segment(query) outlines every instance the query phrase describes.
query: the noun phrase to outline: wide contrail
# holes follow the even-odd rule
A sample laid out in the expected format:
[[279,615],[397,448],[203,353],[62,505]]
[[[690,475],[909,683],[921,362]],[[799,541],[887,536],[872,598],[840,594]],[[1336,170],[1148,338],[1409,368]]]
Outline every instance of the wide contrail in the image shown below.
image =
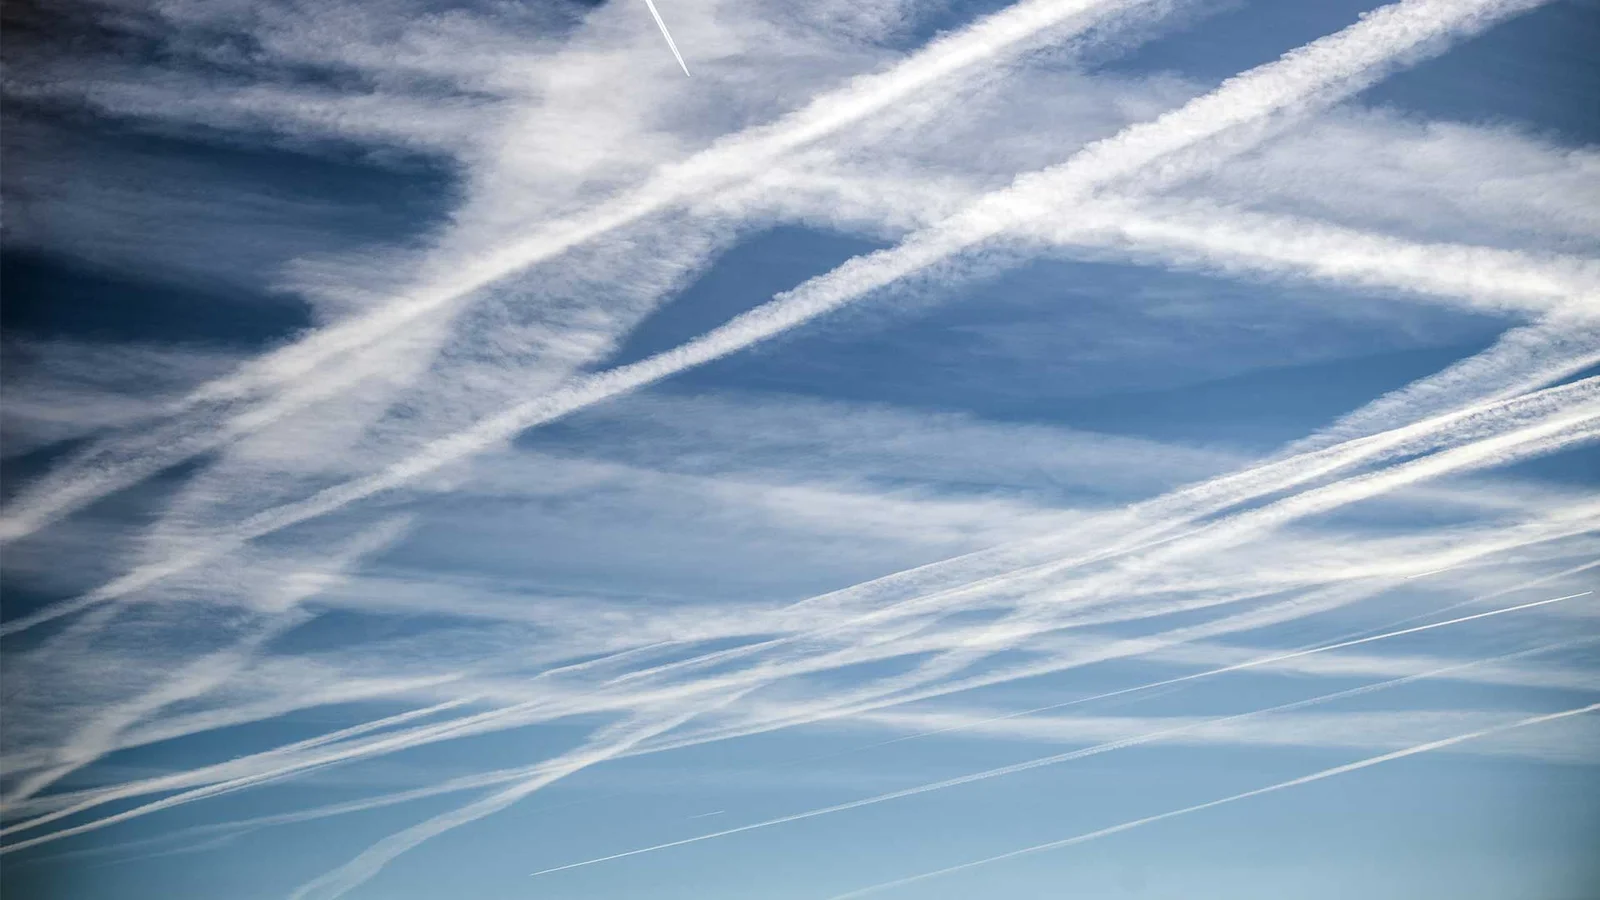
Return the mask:
[[224,541],[142,567],[57,609],[0,627],[1,635],[140,589],[218,557],[249,540],[312,519],[433,472],[508,439],[519,432],[755,345],[953,256],[1004,231],[1018,221],[1037,221],[1047,209],[1063,215],[1097,188],[1227,131],[1294,107],[1333,102],[1364,86],[1398,62],[1450,36],[1475,32],[1511,14],[1537,5],[1542,0],[1404,0],[1368,14],[1359,22],[1222,83],[1216,90],[1165,114],[1093,144],[1060,165],[1018,178],[1012,187],[985,196],[964,211],[893,248],[857,258],[682,345],[635,363],[574,380],[566,387],[516,405],[459,433],[434,441],[416,455],[372,475],[250,517]]
[[1079,844],[1146,825],[1293,787],[1310,783],[1387,762],[1445,748],[1476,739],[1512,730],[1586,714],[1600,709],[1600,702],[1555,713],[1533,716],[1496,726],[1419,744],[1263,787],[1082,834],[879,884],[833,896],[828,900],[848,900],[990,864],[1031,854]]
[[[172,406],[168,414],[179,415],[209,404],[221,404],[228,421],[202,435],[160,433],[157,440],[136,439],[101,445],[75,458],[69,473],[47,478],[12,501],[0,524],[0,542],[18,539],[103,496],[132,485],[176,463],[262,429],[340,388],[300,384],[326,362],[347,358],[497,282],[618,229],[764,174],[776,160],[878,114],[925,88],[990,61],[1019,52],[1046,33],[1058,39],[1083,34],[1109,17],[1125,18],[1139,10],[1155,16],[1169,8],[1164,0],[1026,0],[931,42],[900,63],[880,73],[861,76],[769,124],[727,136],[684,161],[661,167],[648,181],[585,212],[541,226],[526,237],[491,252],[372,311],[329,326],[247,364],[228,376],[206,383]],[[226,406],[287,385],[297,386],[263,406],[236,412]]]
[[644,0],[661,33],[678,63],[686,76],[691,75],[681,54],[653,0]]

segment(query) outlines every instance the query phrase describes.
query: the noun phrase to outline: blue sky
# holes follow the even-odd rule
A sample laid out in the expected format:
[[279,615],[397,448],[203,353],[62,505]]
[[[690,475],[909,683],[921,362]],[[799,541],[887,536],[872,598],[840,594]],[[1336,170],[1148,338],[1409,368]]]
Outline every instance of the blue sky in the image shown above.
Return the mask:
[[1600,110],[1593,102],[1600,6],[1590,0],[1402,0],[1396,3],[1136,0],[659,2],[690,75],[685,78],[645,2],[73,2],[6,6],[0,621],[0,890],[40,898],[788,898],[1145,897],[1585,900],[1600,886],[1596,532],[1600,525]]

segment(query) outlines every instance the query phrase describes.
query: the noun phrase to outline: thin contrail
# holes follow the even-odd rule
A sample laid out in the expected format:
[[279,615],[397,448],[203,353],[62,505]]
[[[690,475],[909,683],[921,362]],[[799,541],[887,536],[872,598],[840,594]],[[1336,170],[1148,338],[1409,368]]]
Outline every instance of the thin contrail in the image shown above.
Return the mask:
[[[1108,550],[1012,569],[942,590],[927,591],[851,620],[851,624],[890,619],[910,612],[929,612],[933,606],[948,608],[980,592],[1057,574],[1082,565],[1157,547],[1153,553],[1183,557],[1293,520],[1445,474],[1470,470],[1546,452],[1576,439],[1592,438],[1592,428],[1586,428],[1600,408],[1552,419],[1540,412],[1563,406],[1556,398],[1593,401],[1600,389],[1599,377],[1559,388],[1553,388],[1512,403],[1534,409],[1536,425],[1519,418],[1513,430],[1427,456],[1372,474],[1359,476],[1289,497],[1257,510],[1220,519],[1173,539],[1160,536],[1161,523],[1146,528],[1142,534],[1157,531],[1157,539],[1128,540]],[[718,651],[703,658],[713,662],[729,659],[739,651]],[[797,636],[786,636],[762,644],[792,643]],[[1222,498],[1221,509],[1239,503],[1239,498]],[[1100,586],[1104,591],[1124,587],[1116,583]],[[1173,541],[1180,541],[1181,547],[1158,548]],[[1387,434],[1377,443],[1397,443]],[[1370,446],[1370,440],[1351,442],[1357,446]],[[1282,490],[1290,485],[1278,485],[1268,490]],[[1217,511],[1201,508],[1206,515]],[[1234,480],[1232,476],[1217,483]]]
[[691,75],[681,54],[653,0],[644,0],[661,32],[678,63],[686,76]]
[[[1017,226],[1016,231],[1067,247],[1107,247],[1140,256],[1158,256],[1166,266],[1223,272],[1255,271],[1274,275],[1283,273],[1322,282],[1362,287],[1395,287],[1429,296],[1466,299],[1472,307],[1501,311],[1545,313],[1579,308],[1600,293],[1600,265],[1591,259],[1559,254],[1540,254],[1455,243],[1416,242],[1299,217],[1241,210],[1200,200],[1125,200],[1105,198],[1075,205],[1071,216],[1051,216]],[[1594,356],[1580,320],[1565,324],[1577,332],[1552,343]]]
[[[1451,666],[1246,713],[1204,720],[1177,727],[971,774],[696,836],[536,871],[535,876],[573,869],[849,810],[1074,760],[1122,748],[1151,742],[1206,726],[1212,726],[1354,696],[1442,674],[1453,670],[1500,659],[1496,658]],[[1580,594],[1523,604],[1429,625],[1277,656],[1267,657],[1245,664],[1101,695],[1105,697],[1249,667],[1270,661],[1288,659],[1409,634],[1511,612],[1547,605],[1591,593]],[[1085,702],[1095,697],[1072,702]]]
[[460,432],[431,442],[419,453],[374,474],[252,516],[224,541],[141,567],[85,595],[26,618],[0,625],[0,635],[13,633],[70,612],[125,595],[224,555],[243,543],[407,483],[474,454],[530,428],[758,344],[940,262],[1004,231],[1011,222],[1037,220],[1041,207],[1063,209],[1107,183],[1129,175],[1224,132],[1295,107],[1332,102],[1365,85],[1410,54],[1445,37],[1474,32],[1543,0],[1476,0],[1452,3],[1435,0],[1403,0],[1367,14],[1361,21],[1228,80],[1214,90],[1158,117],[1090,145],[1062,164],[1020,177],[1011,187],[984,196],[966,210],[890,249],[857,258],[684,344],[634,363],[577,379],[554,392],[519,403]]
[[[1586,387],[1595,387],[1592,379],[1585,382],[1549,389],[1527,398],[1484,405],[1491,409],[1500,407],[1519,408],[1528,404],[1539,409],[1547,408],[1556,397],[1566,398],[1575,391],[1582,392]],[[1404,446],[1404,441],[1399,439],[1396,435],[1413,436],[1428,430],[1419,424],[1401,429],[1388,435],[1378,436],[1377,444],[1393,449]],[[1481,430],[1486,410],[1481,408],[1459,411],[1439,418],[1453,422],[1457,416],[1464,416],[1470,421],[1475,421]],[[1385,489],[1382,485],[1373,485],[1369,479],[1364,478],[1357,481],[1368,481],[1359,492],[1364,496],[1372,496],[1374,488]],[[1374,446],[1374,438],[1365,438],[1352,442],[1353,447],[1369,450]],[[491,713],[481,714],[471,718],[487,720],[501,718],[507,711],[502,710]],[[1247,482],[1252,480],[1239,475],[1222,478],[1219,483],[1233,484],[1242,480]],[[442,727],[442,732],[458,732],[464,723],[452,723]],[[1418,465],[1434,467],[1427,459],[1419,459],[1401,468],[1408,469]],[[1406,473],[1397,470],[1386,474],[1385,478],[1391,480]],[[1312,459],[1321,459],[1327,450],[1307,455]],[[1327,508],[1328,501],[1324,500],[1314,505],[1323,509]],[[1215,494],[1215,490],[1208,491],[1201,489],[1197,492],[1202,495]],[[239,782],[247,785],[256,779],[246,777]],[[1235,496],[1228,499],[1224,505],[1235,503],[1239,498]],[[1187,489],[1180,494],[1194,494],[1198,489]],[[1282,460],[1272,465],[1280,466],[1291,461]],[[982,579],[979,583],[992,584],[992,579]],[[1411,475],[1400,480],[1408,482],[1413,480]],[[1327,492],[1325,488],[1311,493],[1320,494]],[[1482,457],[1481,452],[1474,450],[1472,455]],[[1279,484],[1273,489],[1280,490],[1286,485]],[[1483,460],[1478,459],[1470,462],[1482,464]],[[206,795],[207,788],[196,793]],[[1275,521],[1282,516],[1274,516]],[[1472,448],[1457,448],[1463,450]],[[1297,506],[1304,504],[1290,504]]]
[[919,739],[1007,720],[1147,691],[1219,675],[1297,659],[1305,656],[1358,645],[1564,601],[1590,595],[1593,591],[1584,592],[1513,606],[1361,638],[1317,646],[1297,651],[1258,657],[1240,663],[1078,698],[1053,704],[1026,709],[971,722],[884,741],[872,746],[885,746],[914,739]]
[[[225,780],[196,788],[100,819],[1,847],[0,854],[48,842],[183,803],[258,785],[283,777],[337,763],[342,760],[387,752],[396,749],[460,737],[531,722],[536,719],[509,718],[516,710],[537,706],[536,700],[427,727],[421,733],[407,732],[386,737],[376,745],[342,749],[330,756],[315,759],[294,761],[283,767],[267,771],[257,771],[235,776],[230,764],[211,767],[228,775]],[[863,705],[790,720],[771,722],[749,729],[741,729],[732,734],[702,735],[683,740],[639,748],[639,752],[657,752],[745,734],[758,733],[824,719],[866,712],[879,708],[1049,672],[1059,671],[1067,666],[1052,664],[1044,668],[1006,673],[967,682],[960,682],[908,695],[902,694],[888,700],[873,700]],[[87,796],[63,809],[57,809],[38,818],[0,830],[0,834],[31,828],[112,800],[136,796],[156,790],[174,790],[185,786],[169,777]],[[787,672],[766,672],[763,682],[829,667],[812,665]],[[1207,636],[1262,626],[1263,622],[1254,619],[1249,625],[1237,624],[1219,630],[1215,628],[1202,629]],[[514,780],[533,770],[519,769],[493,781]],[[280,757],[294,747],[287,747],[259,755],[262,759]],[[1523,589],[1548,580],[1548,576],[1507,590]],[[1076,665],[1112,658],[1123,658],[1126,654],[1077,661]],[[1185,633],[1179,644],[1194,639],[1193,629],[1179,629]],[[394,720],[381,720],[360,728],[395,724]],[[319,745],[349,732],[313,741]],[[1487,613],[1493,615],[1527,607],[1523,606]],[[1571,597],[1563,597],[1537,603],[1557,602]],[[737,688],[742,686],[729,683],[719,687]],[[1507,591],[1500,591],[1477,599],[1485,599]],[[470,701],[457,700],[448,705],[459,705]],[[580,710],[566,709],[561,714],[571,714]],[[1430,628],[1456,621],[1434,624]],[[1274,654],[1272,658],[1280,658],[1285,654]],[[646,705],[653,701],[641,700]],[[1282,621],[1281,617],[1269,621]]]
[[1070,837],[879,884],[832,896],[829,900],[847,900],[1030,854],[1071,846],[1157,822],[1332,777],[1387,762],[1451,746],[1486,736],[1584,714],[1600,709],[1600,702],[1555,713],[1534,716],[1496,726],[1424,743],[1323,770],[1304,776],[1202,803]]

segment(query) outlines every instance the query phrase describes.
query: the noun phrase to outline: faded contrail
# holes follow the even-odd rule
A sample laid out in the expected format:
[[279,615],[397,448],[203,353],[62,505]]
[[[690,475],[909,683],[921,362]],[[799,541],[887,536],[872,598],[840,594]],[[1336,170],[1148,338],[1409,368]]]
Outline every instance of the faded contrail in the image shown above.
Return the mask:
[[1304,776],[1168,812],[1142,818],[1068,838],[1037,845],[836,895],[828,900],[847,900],[1030,854],[1066,847],[1129,830],[1148,824],[1197,812],[1234,802],[1321,780],[1387,762],[1451,746],[1486,736],[1584,714],[1600,709],[1600,702],[1564,711],[1529,717],[1516,721],[1421,744],[1323,770]]
[[675,58],[686,76],[691,75],[681,54],[653,0],[644,0],[647,6]]
[[1165,114],[1088,146],[1063,164],[1018,178],[1012,187],[985,196],[964,211],[890,249],[857,258],[682,345],[635,363],[573,380],[567,387],[516,405],[457,434],[434,441],[421,452],[382,471],[249,518],[224,541],[139,568],[74,601],[0,627],[0,636],[138,590],[218,557],[250,540],[322,515],[383,491],[393,489],[512,437],[519,432],[757,344],[950,257],[1000,233],[1016,221],[1035,221],[1047,210],[1063,211],[1099,187],[1223,132],[1299,105],[1331,102],[1363,86],[1401,58],[1445,37],[1479,30],[1512,13],[1537,5],[1541,0],[1404,0],[1367,14],[1361,21],[1224,82],[1219,88]]
[[[1499,660],[1506,657],[1494,658],[1459,664],[1239,714],[1210,718],[1137,736],[922,785],[696,836],[535,871],[530,875],[539,876],[574,869],[822,816],[1031,770],[1156,741],[1197,730],[1366,694],[1435,676],[1457,669]],[[1499,611],[1508,612],[1555,601],[1543,602]],[[1536,650],[1507,655],[1512,657],[1545,650],[1542,646]]]
[[[1467,447],[1460,450],[1470,450],[1467,454],[1467,458],[1461,458],[1461,463],[1471,464],[1484,459],[1486,448],[1471,447]],[[1414,463],[1406,464],[1402,469],[1407,469],[1416,468],[1416,466],[1423,466],[1430,471],[1422,472],[1426,477],[1429,474],[1435,474],[1434,470],[1438,468],[1438,465],[1424,457],[1424,460],[1419,460]],[[1360,482],[1365,482],[1360,489],[1360,495],[1365,496],[1371,496],[1374,492],[1374,488],[1382,488],[1385,484],[1371,484],[1371,479],[1356,479]],[[454,732],[458,733],[462,726],[462,722],[455,722],[451,724],[442,725],[438,730],[446,735]],[[1414,476],[1402,471],[1390,472],[1387,480],[1399,479],[1403,482],[1409,482]],[[488,721],[505,715],[507,711],[498,711],[498,713],[492,713],[480,714],[480,716],[474,716],[474,719],[484,719]],[[1581,384],[1577,385],[1572,388],[1560,389],[1550,389],[1550,394],[1565,394],[1575,388],[1582,388]],[[254,783],[260,777],[246,777],[240,779],[240,783]],[[1326,508],[1328,501],[1320,501],[1311,505],[1317,508]],[[1488,453],[1488,458],[1496,458],[1496,453],[1501,453],[1505,450],[1495,450],[1492,452]],[[1270,514],[1269,519],[1276,520],[1282,520],[1282,514]],[[211,788],[211,790],[206,790],[194,791],[199,796],[204,796],[215,788]],[[1290,505],[1297,508],[1301,508],[1305,505],[1301,503],[1294,503]],[[1317,493],[1323,492],[1327,488],[1320,488]],[[1451,453],[1445,453],[1445,456],[1451,456]],[[767,673],[772,674],[775,678],[777,673]],[[405,743],[411,743],[411,740],[406,740]],[[155,804],[155,806],[162,806],[162,804]],[[431,726],[429,730],[435,730]],[[226,786],[221,790],[227,790]],[[37,826],[37,822],[31,824]]]
[[[427,284],[379,309],[329,326],[196,389],[168,410],[176,416],[206,404],[238,402],[267,390],[303,381],[324,363],[350,356],[486,287],[612,231],[634,224],[657,212],[718,191],[763,173],[775,160],[875,115],[927,87],[997,57],[1018,52],[1046,31],[1060,37],[1082,34],[1106,18],[1139,9],[1158,14],[1167,8],[1163,0],[1026,0],[932,42],[885,72],[861,76],[769,124],[727,136],[682,162],[664,166],[647,182],[580,215],[544,225],[525,238],[487,254],[452,275]],[[266,427],[327,394],[325,386],[301,387],[265,406],[238,413],[210,434],[160,441],[137,439],[94,449],[77,459],[73,476],[23,493],[0,520],[0,542],[18,539],[103,496],[129,486],[177,462]]]
[[[1156,521],[1094,551],[1059,557],[1059,535],[1025,542],[1026,547],[1051,553],[1047,562],[1029,564],[1006,552],[986,551],[901,572],[801,602],[795,608],[832,601],[837,608],[842,598],[893,596],[902,584],[916,591],[912,596],[858,615],[842,624],[855,625],[953,605],[984,593],[1188,539],[1209,531],[1236,535],[1241,525],[1259,528],[1429,478],[1455,470],[1492,464],[1528,441],[1530,421],[1544,433],[1554,424],[1557,443],[1572,427],[1589,421],[1583,414],[1553,423],[1547,414],[1600,396],[1600,377],[1519,398],[1476,405],[1381,434],[1207,481],[1128,510],[1124,516],[1136,523],[1154,513]],[[1245,515],[1220,520],[1174,535],[1173,529],[1261,496],[1282,492],[1361,461],[1381,461],[1399,455],[1420,457],[1388,471],[1350,478],[1291,497]],[[656,672],[714,664],[797,639],[794,635],[658,666]],[[1507,419],[1497,438],[1499,453],[1486,440],[1428,456],[1425,452],[1472,438],[1473,430],[1499,418]],[[951,587],[933,588],[926,582],[952,569],[964,581]],[[1005,562],[999,573],[985,565],[991,559]],[[1436,435],[1453,425],[1444,441]]]
[[539,773],[508,788],[390,835],[345,864],[303,885],[291,895],[290,900],[318,896],[333,900],[374,876],[391,861],[410,849],[440,834],[500,811],[552,782],[619,755],[651,735],[669,731],[709,709],[737,701],[745,694],[742,690],[724,695],[709,707],[697,707],[651,718],[642,723],[630,722],[604,729],[601,733],[616,736],[608,740],[594,738],[585,746],[542,764]]

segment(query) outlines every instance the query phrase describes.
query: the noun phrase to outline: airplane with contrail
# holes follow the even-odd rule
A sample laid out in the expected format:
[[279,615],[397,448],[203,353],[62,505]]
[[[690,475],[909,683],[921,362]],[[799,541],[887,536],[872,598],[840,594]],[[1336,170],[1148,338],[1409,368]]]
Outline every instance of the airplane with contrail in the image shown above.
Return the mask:
[[644,0],[676,60],[686,76],[691,75],[682,56],[653,0]]

